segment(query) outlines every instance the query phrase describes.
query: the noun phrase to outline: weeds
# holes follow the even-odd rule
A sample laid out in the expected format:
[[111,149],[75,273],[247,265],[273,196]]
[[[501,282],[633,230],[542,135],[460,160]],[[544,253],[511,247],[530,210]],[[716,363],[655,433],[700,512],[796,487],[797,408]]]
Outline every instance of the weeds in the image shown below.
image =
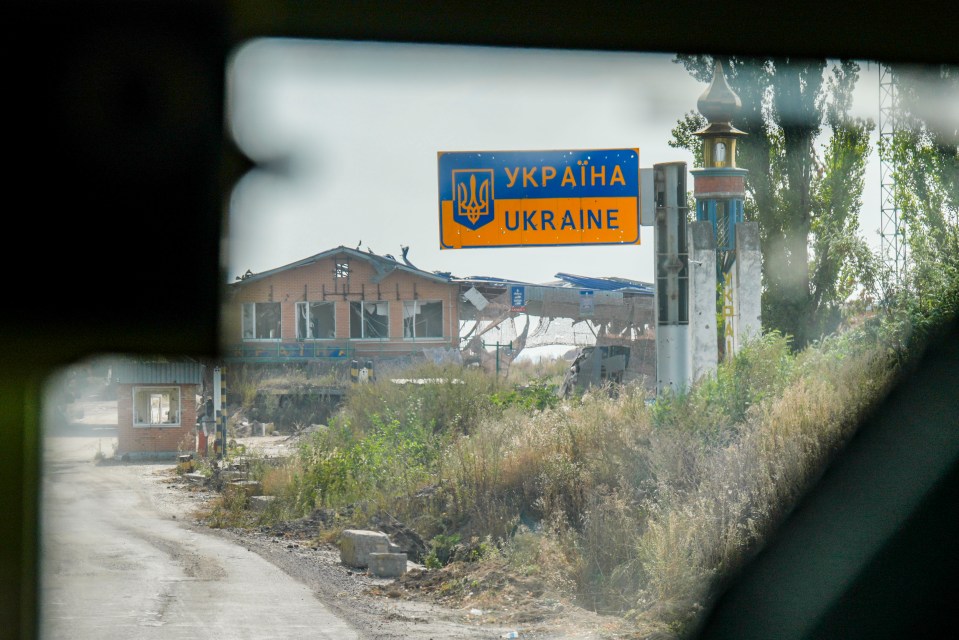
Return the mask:
[[540,410],[557,407],[560,398],[557,394],[558,385],[549,382],[544,379],[535,379],[526,385],[516,387],[507,391],[493,393],[490,397],[491,402],[496,406],[502,408],[516,406],[529,411]]
[[99,463],[105,460],[107,456],[103,452],[101,446],[101,442],[102,441],[98,440],[97,449],[96,453],[94,455],[94,462]]
[[212,528],[247,527],[253,525],[253,517],[246,509],[248,498],[245,492],[236,490],[228,489],[215,503],[207,519],[208,525]]
[[[384,509],[431,542],[424,561],[430,569],[462,563],[491,576],[500,570],[566,596],[601,612],[626,615],[636,628],[679,635],[707,607],[716,585],[756,552],[831,458],[853,434],[859,417],[887,390],[897,370],[899,333],[869,324],[826,339],[794,354],[789,338],[773,332],[744,346],[734,358],[682,396],[663,395],[651,402],[642,386],[625,385],[610,393],[598,389],[579,398],[559,399],[550,378],[525,372],[524,384],[505,388],[490,374],[453,367],[422,366],[404,375],[423,384],[394,384],[387,380],[352,386],[340,411],[306,440],[294,458],[280,467],[261,466],[256,472],[266,494],[277,496],[275,516],[308,514],[318,508],[343,511],[357,526]],[[233,495],[216,508],[213,520],[221,525],[243,521],[241,497]]]
[[454,547],[461,541],[461,536],[455,533],[448,535],[439,534],[432,539],[430,545],[430,550],[424,559],[424,564],[427,568],[434,569],[439,568],[449,563],[453,555]]

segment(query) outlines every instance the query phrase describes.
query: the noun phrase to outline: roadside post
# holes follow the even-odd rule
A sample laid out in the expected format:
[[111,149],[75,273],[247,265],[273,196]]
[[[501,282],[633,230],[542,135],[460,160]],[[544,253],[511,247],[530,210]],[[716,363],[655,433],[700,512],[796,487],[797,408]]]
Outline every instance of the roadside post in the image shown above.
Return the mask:
[[220,445],[217,457],[221,459],[225,458],[226,450],[226,437],[225,422],[223,418],[222,394],[222,372],[220,367],[215,367],[213,371],[213,398],[215,425],[215,437],[219,441]]
[[496,343],[488,344],[484,342],[481,343],[484,348],[488,346],[495,347],[496,351],[495,363],[496,369],[496,377],[498,381],[500,370],[500,349],[506,348],[508,353],[512,352],[513,347],[512,340],[508,343],[500,343],[497,341]]

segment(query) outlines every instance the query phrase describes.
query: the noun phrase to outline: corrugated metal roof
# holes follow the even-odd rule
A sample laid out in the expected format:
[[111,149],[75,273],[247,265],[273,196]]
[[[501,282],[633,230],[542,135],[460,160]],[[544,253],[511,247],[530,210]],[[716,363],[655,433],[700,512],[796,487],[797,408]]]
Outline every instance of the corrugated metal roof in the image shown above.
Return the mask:
[[628,292],[635,294],[652,296],[656,293],[653,284],[630,280],[624,278],[579,276],[565,273],[556,273],[556,277],[577,287],[594,290]]
[[480,276],[468,276],[470,277],[453,278],[453,281],[462,283],[481,284],[504,285],[531,285],[532,283],[521,281],[494,277]]
[[[564,302],[579,305],[583,289],[568,287],[552,287],[531,285],[526,287],[526,297],[528,302],[541,301],[546,301],[554,303]],[[621,304],[624,298],[623,293],[619,291],[610,291],[596,290],[593,299],[596,304],[604,303]]]
[[564,273],[555,274],[559,281],[552,283],[532,284],[514,280],[480,276],[473,276],[466,278],[456,278],[452,280],[462,285],[483,286],[495,288],[504,288],[513,285],[520,285],[525,286],[529,289],[533,288],[546,289],[550,288],[559,289],[586,289],[598,291],[617,292],[621,294],[629,294],[639,296],[655,296],[655,288],[653,284],[616,277],[599,277],[581,276]]
[[200,384],[202,380],[202,373],[203,367],[200,363],[191,361],[151,361],[130,360],[118,362],[115,366],[114,371],[115,382],[123,384]]

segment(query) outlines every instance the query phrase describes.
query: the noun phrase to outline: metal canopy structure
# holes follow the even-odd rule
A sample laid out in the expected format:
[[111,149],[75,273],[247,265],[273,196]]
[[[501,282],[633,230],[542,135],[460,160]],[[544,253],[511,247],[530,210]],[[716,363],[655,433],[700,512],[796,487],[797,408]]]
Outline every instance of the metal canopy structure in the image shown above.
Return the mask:
[[[582,276],[558,272],[556,282],[537,284],[478,276],[451,279],[460,285],[461,348],[465,360],[484,363],[492,356],[482,343],[512,343],[512,349],[499,357],[510,363],[526,348],[545,346],[567,346],[572,349],[595,345],[628,346],[633,354],[624,381],[635,380],[645,376],[653,383],[655,371],[655,297],[653,284],[619,278]],[[511,290],[522,286],[525,292],[523,311],[514,310]]]

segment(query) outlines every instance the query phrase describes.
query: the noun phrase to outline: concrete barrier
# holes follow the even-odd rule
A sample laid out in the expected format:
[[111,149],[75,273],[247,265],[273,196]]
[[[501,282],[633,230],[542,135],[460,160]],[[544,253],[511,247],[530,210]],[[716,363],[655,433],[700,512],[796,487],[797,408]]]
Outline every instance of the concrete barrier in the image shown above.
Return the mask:
[[230,481],[227,486],[229,491],[244,493],[247,497],[258,495],[261,493],[261,485],[258,481],[244,480]]
[[339,543],[341,562],[348,566],[364,568],[369,566],[369,558],[371,553],[388,553],[390,548],[390,539],[385,533],[365,530],[343,530]]
[[270,506],[276,500],[276,496],[251,496],[249,499],[249,505],[252,511],[262,512],[267,510]]
[[389,578],[401,576],[406,573],[407,565],[407,555],[404,553],[388,553],[374,552],[369,554],[369,569],[370,573],[377,577]]
[[209,478],[201,473],[192,472],[182,475],[186,480],[194,484],[199,484],[201,485],[206,484]]

